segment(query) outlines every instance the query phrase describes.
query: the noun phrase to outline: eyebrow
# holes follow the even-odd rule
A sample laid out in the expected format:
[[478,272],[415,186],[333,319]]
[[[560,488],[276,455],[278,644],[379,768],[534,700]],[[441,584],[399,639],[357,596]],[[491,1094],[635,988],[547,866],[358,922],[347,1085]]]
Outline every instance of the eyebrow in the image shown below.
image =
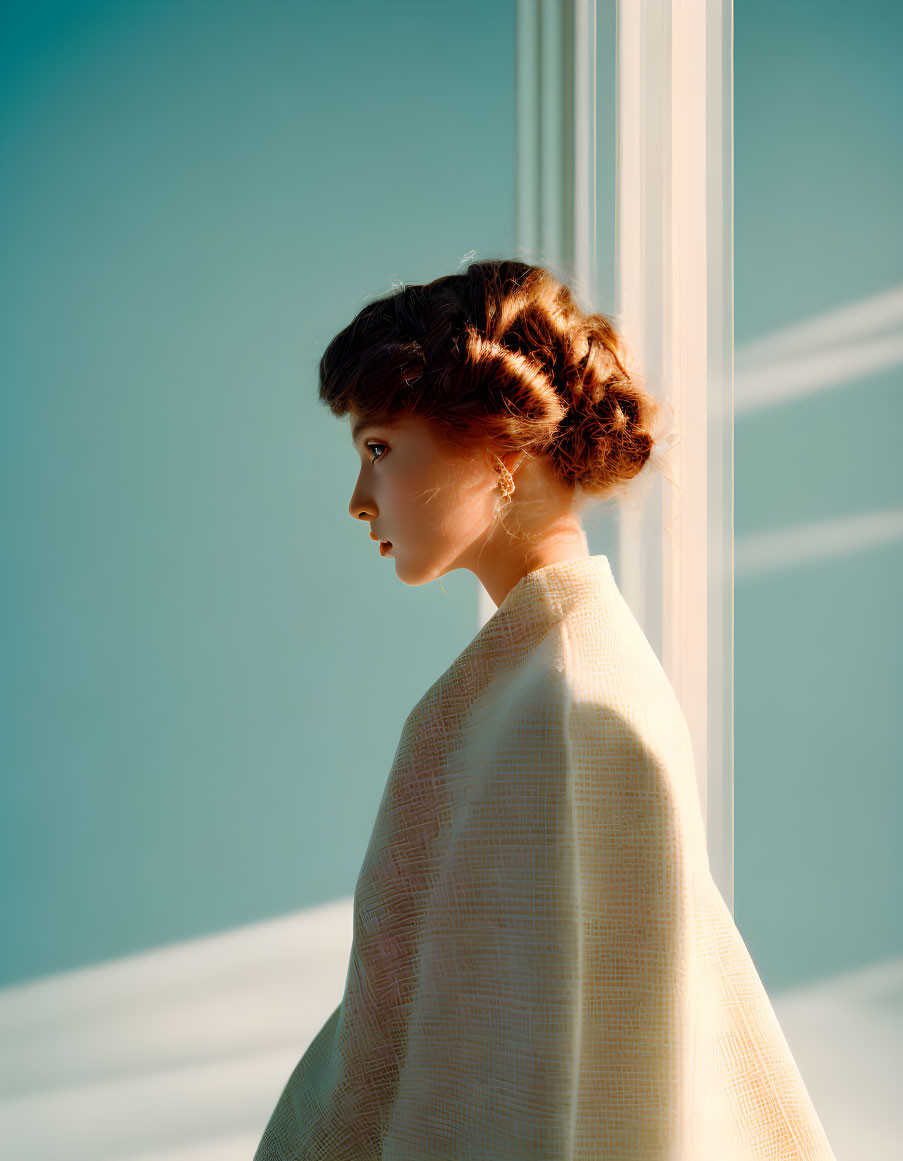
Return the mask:
[[391,430],[397,430],[398,424],[388,420],[382,421],[365,417],[354,422],[351,429],[352,442],[355,444],[359,436],[362,431],[370,427],[379,427]]

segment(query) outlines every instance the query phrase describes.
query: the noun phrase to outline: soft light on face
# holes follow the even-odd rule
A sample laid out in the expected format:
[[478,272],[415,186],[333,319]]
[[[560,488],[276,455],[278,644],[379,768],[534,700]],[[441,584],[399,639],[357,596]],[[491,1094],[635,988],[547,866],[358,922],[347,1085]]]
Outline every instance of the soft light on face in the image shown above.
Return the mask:
[[[366,524],[380,539],[392,541],[389,554],[395,562],[397,576],[407,584],[424,584],[458,567],[471,567],[491,529],[497,495],[495,474],[488,456],[452,448],[439,442],[431,422],[419,417],[405,417],[390,425],[365,425],[352,437],[361,465],[349,506],[350,515]],[[379,551],[377,543],[371,542],[374,554]],[[351,413],[352,428],[358,417]]]

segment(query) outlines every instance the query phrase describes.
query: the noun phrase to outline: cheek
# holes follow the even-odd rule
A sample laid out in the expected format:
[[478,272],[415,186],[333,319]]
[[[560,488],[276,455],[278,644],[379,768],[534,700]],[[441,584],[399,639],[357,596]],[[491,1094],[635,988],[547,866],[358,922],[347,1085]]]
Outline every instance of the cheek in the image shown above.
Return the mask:
[[429,513],[429,505],[425,509],[418,485],[413,483],[409,479],[398,474],[390,476],[387,472],[380,481],[374,495],[382,519],[376,523],[386,530],[390,537],[395,536],[401,543],[422,530]]
[[485,530],[488,521],[492,519],[492,497],[482,482],[466,477],[444,487],[436,497],[434,504],[436,519],[440,521],[443,533],[453,539],[468,542]]
[[406,470],[383,478],[377,498],[398,531],[407,528],[427,536],[434,535],[454,541],[468,540],[485,528],[487,520],[491,519],[492,497],[484,478],[478,478],[470,464],[449,464],[433,459],[415,466],[405,465]]
[[387,526],[395,527],[398,532],[407,531],[416,535],[418,539],[444,534],[449,520],[453,515],[456,504],[453,493],[437,479],[435,472],[423,471],[417,474],[406,473],[404,477],[385,481],[385,486],[381,493],[380,503],[388,518]]

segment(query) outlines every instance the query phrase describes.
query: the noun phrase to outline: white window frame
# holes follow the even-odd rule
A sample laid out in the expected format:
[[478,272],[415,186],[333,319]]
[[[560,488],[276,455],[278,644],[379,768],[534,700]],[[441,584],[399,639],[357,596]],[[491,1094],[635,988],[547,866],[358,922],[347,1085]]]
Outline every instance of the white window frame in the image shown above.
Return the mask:
[[[541,263],[567,279],[583,303],[613,316],[627,342],[633,365],[674,425],[655,461],[661,470],[618,509],[616,572],[619,586],[658,655],[678,697],[690,729],[712,873],[728,907],[733,912],[733,0],[608,0],[616,6],[616,44],[599,43],[597,0],[518,0],[516,39],[517,169],[516,242],[522,260]],[[597,58],[617,62],[616,303],[600,304],[597,295],[596,150]]]

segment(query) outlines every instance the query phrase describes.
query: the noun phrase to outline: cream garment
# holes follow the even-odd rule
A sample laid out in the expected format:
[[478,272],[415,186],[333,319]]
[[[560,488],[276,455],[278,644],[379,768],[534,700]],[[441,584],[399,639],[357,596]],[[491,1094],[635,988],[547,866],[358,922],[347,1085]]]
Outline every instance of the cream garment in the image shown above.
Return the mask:
[[616,585],[607,557],[599,555],[540,567],[519,580],[465,650],[422,697],[405,722],[355,889],[353,941],[344,994],[288,1080],[254,1156],[259,1161],[836,1161],[750,955],[710,873],[688,729],[666,674]]

